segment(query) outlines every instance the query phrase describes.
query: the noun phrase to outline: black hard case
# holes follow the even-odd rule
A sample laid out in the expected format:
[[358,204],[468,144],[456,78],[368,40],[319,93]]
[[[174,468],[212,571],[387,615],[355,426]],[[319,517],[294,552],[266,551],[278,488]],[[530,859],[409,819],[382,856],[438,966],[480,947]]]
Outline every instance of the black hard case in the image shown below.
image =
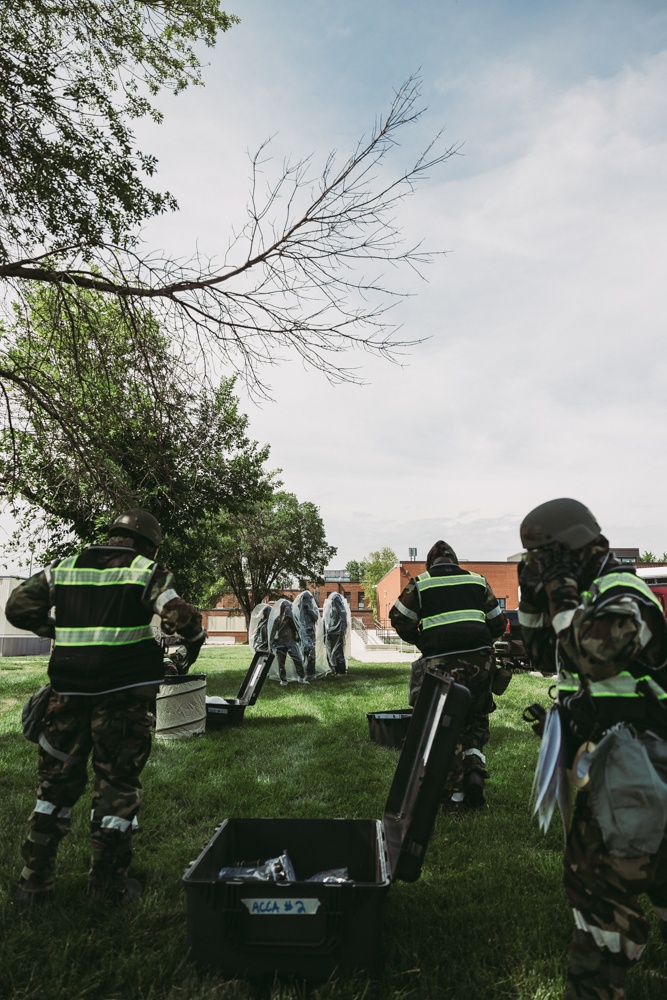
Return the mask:
[[[440,803],[443,786],[470,696],[468,691],[439,668],[428,669],[387,799],[383,821],[360,819],[225,819],[213,837],[183,875],[187,907],[187,937],[191,956],[200,968],[217,970],[224,978],[270,979],[276,976],[318,982],[359,971],[371,976],[380,975],[383,964],[383,931],[385,900],[392,880],[417,881]],[[264,860],[279,855],[287,850],[300,880],[329,869],[347,867],[352,884],[246,882],[218,879],[219,868],[252,859]]]
[[370,713],[366,713],[368,722],[370,739],[380,745],[395,748],[402,748],[412,719],[413,708]]
[[218,729],[242,725],[245,710],[248,705],[254,705],[257,699],[271,667],[273,657],[272,653],[256,652],[239,690],[236,699],[206,704],[206,729]]

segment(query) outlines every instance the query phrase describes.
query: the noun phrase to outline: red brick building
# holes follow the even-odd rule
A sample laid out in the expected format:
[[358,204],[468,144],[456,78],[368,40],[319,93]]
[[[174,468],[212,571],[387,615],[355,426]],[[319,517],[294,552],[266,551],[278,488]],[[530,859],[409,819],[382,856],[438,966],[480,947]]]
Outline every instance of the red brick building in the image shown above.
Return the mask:
[[[486,578],[499,602],[503,608],[516,609],[518,605],[517,561],[496,561],[478,562],[460,562],[462,568],[481,575]],[[426,571],[426,561],[401,561],[380,580],[376,587],[378,598],[379,616],[383,624],[389,624],[389,611],[404,588],[411,578]]]
[[[202,612],[203,624],[210,637],[217,641],[243,643],[248,641],[245,617],[234,595],[223,595],[214,609]],[[308,588],[313,594],[321,610],[328,595],[334,592],[340,593],[350,606],[352,616],[361,619],[367,627],[373,627],[374,619],[372,608],[366,599],[363,584],[349,581],[349,575],[343,572],[329,571],[325,574],[325,581],[322,585],[310,584]],[[301,592],[301,588],[281,591],[280,595],[292,600]]]

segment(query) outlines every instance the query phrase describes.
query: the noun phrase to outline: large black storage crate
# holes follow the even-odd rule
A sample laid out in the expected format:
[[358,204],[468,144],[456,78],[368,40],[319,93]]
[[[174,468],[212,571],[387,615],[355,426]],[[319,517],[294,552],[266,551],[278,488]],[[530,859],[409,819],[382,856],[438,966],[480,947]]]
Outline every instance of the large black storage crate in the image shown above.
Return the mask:
[[[187,909],[187,935],[191,956],[200,967],[219,971],[225,978],[268,979],[278,976],[317,982],[359,971],[373,977],[380,974],[383,963],[383,927],[386,896],[392,880],[415,881],[419,876],[470,693],[439,668],[428,668],[387,799],[383,821],[367,819],[226,819],[184,875]],[[276,857],[287,850],[298,880],[284,884],[217,877],[221,868]],[[347,868],[351,882],[336,884],[306,881],[315,874],[335,868]]]
[[274,654],[257,652],[254,656],[235,699],[221,699],[214,701],[209,698],[206,702],[206,729],[220,729],[232,726],[238,726],[242,724],[246,707],[255,704],[270,669]]

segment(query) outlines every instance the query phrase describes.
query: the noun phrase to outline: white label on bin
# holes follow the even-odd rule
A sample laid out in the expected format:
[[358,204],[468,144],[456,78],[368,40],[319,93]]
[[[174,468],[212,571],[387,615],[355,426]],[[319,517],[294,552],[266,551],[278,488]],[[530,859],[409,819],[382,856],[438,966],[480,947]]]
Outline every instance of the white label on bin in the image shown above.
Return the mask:
[[240,899],[251,915],[315,915],[320,905],[320,900],[315,898],[273,898],[256,898]]

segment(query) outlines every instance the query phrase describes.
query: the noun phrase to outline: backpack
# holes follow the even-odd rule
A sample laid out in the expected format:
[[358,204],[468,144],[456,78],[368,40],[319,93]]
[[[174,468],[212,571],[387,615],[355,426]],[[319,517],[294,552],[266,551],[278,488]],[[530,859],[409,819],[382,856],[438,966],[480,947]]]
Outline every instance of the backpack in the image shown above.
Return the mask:
[[23,706],[22,715],[22,728],[25,739],[38,744],[42,730],[44,719],[52,691],[51,684],[46,684],[30,697]]

